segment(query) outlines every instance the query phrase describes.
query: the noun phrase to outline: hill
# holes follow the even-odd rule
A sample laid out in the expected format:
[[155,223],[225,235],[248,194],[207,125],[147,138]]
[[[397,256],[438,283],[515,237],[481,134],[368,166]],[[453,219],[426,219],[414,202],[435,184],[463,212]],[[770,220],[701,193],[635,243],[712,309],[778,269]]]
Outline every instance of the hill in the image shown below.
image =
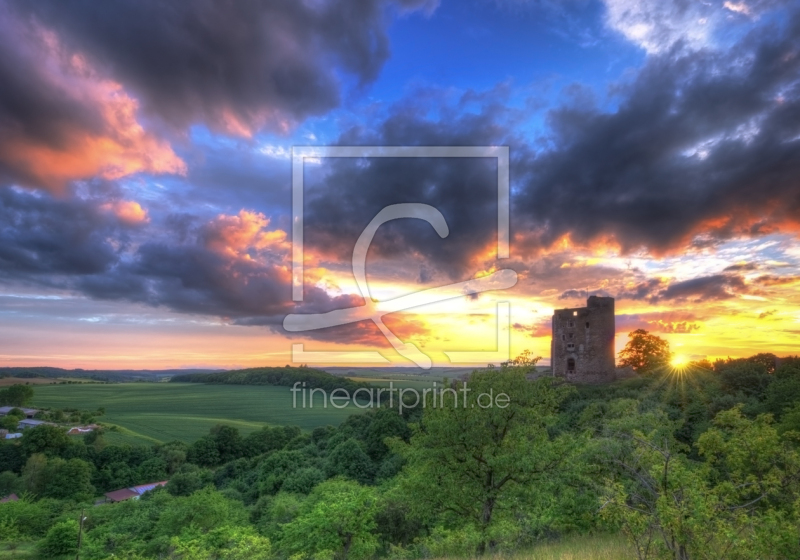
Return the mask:
[[359,388],[367,388],[371,386],[367,383],[356,381],[347,378],[336,376],[321,370],[305,367],[286,367],[267,367],[253,368],[215,373],[196,373],[173,376],[169,381],[176,383],[196,383],[238,385],[267,385],[291,387],[298,383],[304,383],[307,389],[319,388],[329,392],[340,387],[352,393]]

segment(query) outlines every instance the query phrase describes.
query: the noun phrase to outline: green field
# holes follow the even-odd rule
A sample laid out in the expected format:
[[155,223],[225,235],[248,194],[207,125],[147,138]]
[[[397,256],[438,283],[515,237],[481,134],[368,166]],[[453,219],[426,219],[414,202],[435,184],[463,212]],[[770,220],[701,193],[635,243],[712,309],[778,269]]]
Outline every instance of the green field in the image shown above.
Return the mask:
[[208,433],[209,429],[219,423],[235,426],[244,434],[266,425],[296,425],[307,431],[323,425],[339,425],[347,416],[360,411],[351,404],[343,409],[315,407],[302,409],[298,395],[298,408],[293,408],[292,395],[288,387],[228,385],[209,385],[194,383],[128,383],[124,384],[36,386],[32,406],[92,410],[103,407],[107,410],[105,416],[98,418],[102,423],[120,426],[120,432],[109,432],[106,437],[108,443],[154,443],[175,440],[191,442]]

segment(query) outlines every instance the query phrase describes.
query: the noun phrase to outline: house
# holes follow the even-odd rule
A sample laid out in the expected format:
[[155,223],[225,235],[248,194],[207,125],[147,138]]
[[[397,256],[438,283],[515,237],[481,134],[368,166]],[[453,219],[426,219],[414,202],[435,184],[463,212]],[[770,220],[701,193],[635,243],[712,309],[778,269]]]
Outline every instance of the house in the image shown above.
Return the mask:
[[47,424],[50,424],[44,421],[32,419],[24,419],[19,422],[17,428],[23,430],[29,428]]
[[137,499],[146,492],[166,485],[168,481],[161,481],[158,482],[140,485],[105,493],[107,503],[108,502],[119,502],[131,499]]
[[24,408],[18,407],[8,406],[0,407],[0,416],[5,416],[12,410],[16,408],[20,410],[24,413],[26,418],[31,419],[40,411],[37,409]]
[[21,438],[23,434],[21,433],[6,433],[3,437],[3,439],[9,440],[10,439],[16,439]]
[[15,502],[19,500],[18,496],[13,493],[0,499],[0,503]]

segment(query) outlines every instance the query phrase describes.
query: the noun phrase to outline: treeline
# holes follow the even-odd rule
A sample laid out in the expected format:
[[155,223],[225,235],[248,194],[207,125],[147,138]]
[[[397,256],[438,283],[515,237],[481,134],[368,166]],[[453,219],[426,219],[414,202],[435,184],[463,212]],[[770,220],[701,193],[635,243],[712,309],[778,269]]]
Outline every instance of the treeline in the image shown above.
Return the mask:
[[[177,442],[149,447],[107,446],[101,433],[72,439],[50,425],[27,430],[21,440],[0,445],[0,493],[16,492],[22,500],[0,505],[0,533],[15,542],[34,541],[42,558],[75,553],[78,514],[86,507],[82,558],[192,559],[347,560],[470,557],[480,553],[513,551],[570,534],[608,532],[624,535],[633,546],[632,559],[797,559],[800,555],[797,528],[800,524],[800,360],[757,355],[751,358],[659,368],[644,376],[605,386],[574,387],[550,378],[529,381],[526,376],[534,364],[526,360],[471,374],[466,402],[446,397],[447,406],[398,408],[381,407],[349,418],[338,427],[322,427],[306,433],[295,427],[267,427],[243,436],[235,427],[220,425],[191,445]],[[164,479],[168,485],[129,502],[88,507],[101,492]],[[511,395],[509,406],[484,408],[486,393]]]
[[318,388],[329,392],[339,388],[344,389],[352,393],[360,388],[368,388],[370,384],[354,381],[344,377],[335,376],[323,371],[302,366],[298,367],[284,366],[286,367],[269,367],[253,368],[217,373],[200,373],[181,375],[177,375],[171,378],[170,382],[183,382],[217,384],[293,386],[297,383],[304,384],[307,389]]
[[6,377],[27,378],[73,378],[90,379],[95,381],[114,382],[151,381],[167,378],[177,374],[192,373],[208,373],[214,370],[186,369],[142,370],[99,370],[69,369],[41,366],[43,367],[0,367],[0,378]]

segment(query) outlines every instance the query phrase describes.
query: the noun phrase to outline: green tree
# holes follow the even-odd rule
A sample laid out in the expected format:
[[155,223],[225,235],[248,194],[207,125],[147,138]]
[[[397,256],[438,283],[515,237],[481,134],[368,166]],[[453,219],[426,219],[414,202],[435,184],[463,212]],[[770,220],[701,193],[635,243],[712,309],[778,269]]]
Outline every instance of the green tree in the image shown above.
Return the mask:
[[189,449],[187,455],[187,461],[201,466],[212,467],[217,465],[221,462],[216,440],[210,435],[206,435],[193,443]]
[[285,480],[282,486],[282,491],[303,494],[308,494],[318,484],[325,480],[325,475],[320,469],[313,467],[306,467],[298,470],[290,474]]
[[237,429],[230,426],[220,424],[211,429],[211,434],[216,444],[220,462],[225,463],[244,456],[244,447],[242,438]]
[[280,546],[291,554],[300,554],[323,558],[327,556],[342,560],[359,560],[371,557],[378,548],[378,541],[374,531],[376,526],[375,517],[378,510],[378,502],[375,488],[362,486],[353,481],[341,479],[332,479],[317,486],[301,507],[297,517],[281,527]]
[[364,484],[371,482],[374,474],[374,466],[372,462],[356,439],[350,438],[336,446],[330,453],[325,464],[326,472],[330,477],[340,475],[350,478]]
[[247,516],[246,511],[242,503],[228,498],[219,492],[210,487],[206,487],[187,497],[172,500],[164,510],[159,519],[159,531],[163,534],[172,536],[180,534],[183,528],[193,526],[198,530],[205,533],[215,528],[227,525],[238,526],[246,525]]
[[526,379],[527,369],[506,365],[501,368],[475,372],[471,375],[466,386],[458,386],[458,398],[447,393],[434,409],[431,397],[426,403],[422,419],[408,445],[396,439],[391,441],[392,448],[405,457],[407,464],[403,472],[402,486],[420,515],[436,512],[453,516],[457,523],[470,525],[479,536],[477,552],[482,553],[500,540],[514,515],[527,507],[525,499],[544,485],[552,483],[568,470],[572,439],[567,436],[553,438],[547,429],[555,419],[558,406],[573,389],[548,377],[531,382]]
[[713,427],[700,436],[697,446],[704,461],[690,461],[683,447],[669,436],[672,428],[666,418],[646,432],[635,429],[623,435],[614,457],[614,463],[619,467],[617,479],[609,479],[603,514],[620,525],[633,542],[640,559],[690,559],[747,560],[754,558],[800,558],[800,544],[797,540],[798,511],[795,506],[799,494],[800,457],[789,440],[781,439],[768,414],[753,420],[744,417],[738,407],[721,413],[715,418]]
[[19,407],[27,405],[32,399],[34,395],[33,388],[27,385],[15,384],[0,391],[0,406],[10,406]]
[[29,456],[36,453],[44,453],[48,455],[59,455],[70,443],[69,437],[64,429],[57,426],[43,424],[25,430],[21,439],[21,445],[26,455]]
[[0,472],[0,497],[3,497],[13,493],[19,493],[22,489],[22,483],[20,478],[16,473],[9,471]]
[[630,340],[619,354],[619,366],[630,367],[636,372],[642,374],[651,372],[657,369],[668,365],[671,358],[669,343],[665,340],[642,329],[638,329],[628,334]]
[[53,558],[69,554],[74,554],[77,550],[77,543],[79,527],[77,521],[73,520],[67,520],[55,524],[47,533],[44,539],[38,543],[38,547],[40,554],[46,558]]
[[59,458],[53,458],[48,460],[43,472],[44,482],[42,486],[41,495],[62,500],[66,499],[80,501],[90,500],[95,495],[95,490],[91,483],[93,466],[85,461],[75,458],[67,460]]

